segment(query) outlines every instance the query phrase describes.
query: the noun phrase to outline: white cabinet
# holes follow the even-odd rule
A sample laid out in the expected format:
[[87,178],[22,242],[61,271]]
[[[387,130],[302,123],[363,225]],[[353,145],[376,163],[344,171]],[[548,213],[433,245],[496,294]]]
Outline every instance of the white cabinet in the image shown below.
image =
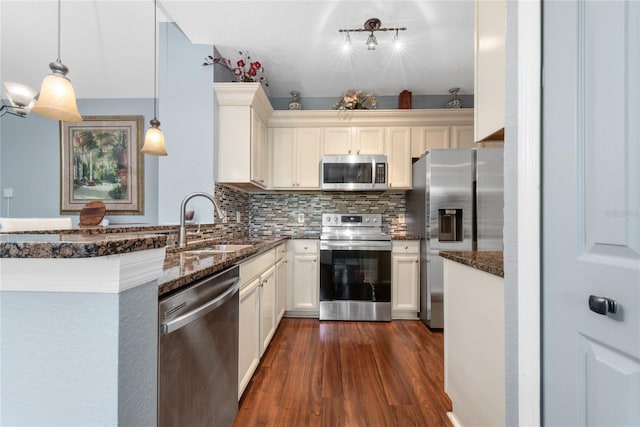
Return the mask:
[[277,326],[276,319],[276,277],[275,272],[276,250],[272,249],[256,256],[240,264],[239,324],[238,385],[239,392],[238,399],[242,395],[274,333]]
[[387,155],[388,167],[388,185],[390,189],[411,189],[412,185],[411,137],[411,127],[390,127],[386,128],[385,141],[385,154]]
[[505,60],[506,0],[475,0],[475,43],[474,82],[475,142],[487,140],[504,140],[505,110]]
[[271,183],[273,189],[320,189],[319,174],[319,167],[321,155],[322,129],[318,128],[273,128],[270,133],[271,161],[272,176]]
[[384,154],[385,147],[384,140],[385,133],[383,127],[326,127],[323,131],[323,155],[379,155]]
[[286,305],[287,270],[287,265],[288,261],[286,257],[286,244],[282,244],[276,248],[276,259],[277,259],[275,267],[276,283],[276,324],[277,326],[285,313]]
[[465,126],[451,126],[451,139],[450,144],[451,148],[476,148],[477,146],[474,140],[474,126],[470,125]]
[[267,129],[266,125],[273,111],[268,99],[260,83],[215,83],[214,87],[217,100],[219,105],[218,112],[217,183],[248,184],[262,188],[268,185],[267,180],[268,172]]
[[420,256],[420,246],[419,241],[392,241],[392,318],[397,319],[416,319],[420,308],[419,300]]
[[288,315],[304,317],[317,317],[319,313],[319,240],[314,240],[303,239],[299,240],[289,240],[287,252],[290,256],[291,261],[290,266],[290,280],[287,281],[287,300],[286,309]]
[[427,150],[434,148],[449,148],[450,144],[450,126],[419,126],[412,128],[411,145],[411,157],[418,158],[422,156]]
[[252,110],[251,139],[251,171],[250,180],[262,187],[267,187],[268,163],[267,129],[265,125],[254,110]]
[[263,355],[271,340],[276,330],[276,282],[275,267],[271,267],[260,276],[260,356]]
[[256,278],[242,288],[239,295],[239,333],[238,386],[238,398],[239,400],[259,363],[260,357],[260,337],[259,333],[260,323],[260,279]]

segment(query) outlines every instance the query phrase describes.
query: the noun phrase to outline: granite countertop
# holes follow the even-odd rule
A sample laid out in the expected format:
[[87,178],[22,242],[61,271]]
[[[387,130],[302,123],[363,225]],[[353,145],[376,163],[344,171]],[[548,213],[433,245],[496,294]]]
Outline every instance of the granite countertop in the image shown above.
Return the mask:
[[503,251],[441,251],[440,256],[444,258],[452,260],[471,267],[497,276],[504,277],[503,255]]
[[[270,238],[239,240],[228,243],[235,244],[251,244],[252,246],[238,251],[222,253],[192,252],[208,245],[203,243],[185,250],[179,250],[175,248],[167,249],[162,277],[158,280],[159,290],[159,296],[163,295],[232,266],[252,256],[273,248],[286,241],[289,237],[277,238]],[[211,245],[216,243],[208,243]]]
[[0,258],[83,258],[122,254],[144,250],[164,248],[166,244],[167,235],[145,234],[135,234],[118,233],[114,234],[0,234]]

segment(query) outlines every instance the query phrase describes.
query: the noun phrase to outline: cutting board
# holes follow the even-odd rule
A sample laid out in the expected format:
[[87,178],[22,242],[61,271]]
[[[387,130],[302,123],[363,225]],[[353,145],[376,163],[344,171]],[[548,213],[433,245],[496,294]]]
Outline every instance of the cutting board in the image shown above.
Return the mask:
[[79,225],[84,226],[94,226],[99,225],[104,217],[106,210],[105,204],[101,201],[93,201],[84,205],[80,213]]

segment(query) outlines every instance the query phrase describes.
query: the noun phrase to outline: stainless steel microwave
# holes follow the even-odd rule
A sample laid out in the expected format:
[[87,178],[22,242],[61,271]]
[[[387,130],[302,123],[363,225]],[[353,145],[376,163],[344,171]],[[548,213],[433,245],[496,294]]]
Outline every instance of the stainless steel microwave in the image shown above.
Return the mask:
[[348,191],[386,190],[388,187],[388,174],[387,157],[383,155],[327,155],[322,157],[321,166],[321,190]]

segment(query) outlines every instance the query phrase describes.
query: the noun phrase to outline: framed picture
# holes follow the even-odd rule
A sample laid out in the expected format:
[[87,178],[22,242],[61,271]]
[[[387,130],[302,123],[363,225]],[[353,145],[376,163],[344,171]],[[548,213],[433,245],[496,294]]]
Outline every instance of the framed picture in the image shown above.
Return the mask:
[[144,175],[143,156],[140,152],[142,140],[143,116],[85,116],[82,122],[60,122],[61,142],[61,214],[78,214],[87,202],[99,200],[104,203],[108,214],[144,214]]

